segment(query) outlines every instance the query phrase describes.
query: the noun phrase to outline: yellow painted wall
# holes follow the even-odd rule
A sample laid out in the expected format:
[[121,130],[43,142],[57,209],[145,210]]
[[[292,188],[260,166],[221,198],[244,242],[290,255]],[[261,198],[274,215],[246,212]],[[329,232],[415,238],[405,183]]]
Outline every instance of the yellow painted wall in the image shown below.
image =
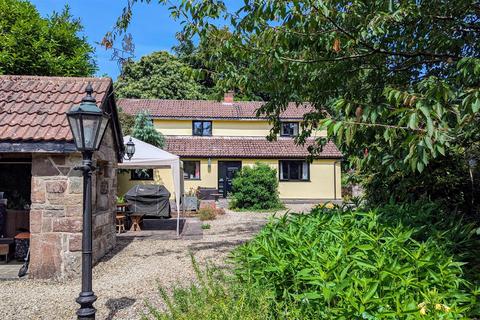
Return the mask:
[[269,133],[272,126],[266,121],[238,121],[232,120],[228,121],[224,120],[217,120],[213,121],[212,136],[255,136],[266,137]]
[[[335,194],[334,187],[334,167],[336,171],[336,199],[341,199],[341,172],[340,163],[335,160],[319,159],[310,164],[310,182],[279,182],[280,199],[334,199]],[[131,181],[129,173],[118,175],[118,194],[122,195],[134,185],[143,183],[148,184],[155,183],[160,184],[164,184],[171,193],[173,198],[174,191],[171,170],[168,168],[154,170],[155,181]],[[191,188],[204,187],[217,188],[218,174],[218,159],[211,159],[211,169],[208,170],[208,159],[183,159],[186,160],[197,160],[201,161],[200,174],[200,180],[184,180],[185,193]],[[274,159],[220,159],[220,161],[229,160],[242,161],[242,166],[252,166],[257,162],[266,163],[278,171],[278,160]]]
[[192,120],[180,120],[160,119],[154,119],[154,127],[164,135],[188,135],[186,136],[192,135]]
[[[245,136],[266,137],[269,133],[272,125],[267,122],[269,121],[255,120],[212,120],[212,136]],[[192,120],[182,120],[160,119],[154,119],[154,127],[164,135],[181,135],[192,136]],[[326,131],[319,131],[316,136],[326,136]]]

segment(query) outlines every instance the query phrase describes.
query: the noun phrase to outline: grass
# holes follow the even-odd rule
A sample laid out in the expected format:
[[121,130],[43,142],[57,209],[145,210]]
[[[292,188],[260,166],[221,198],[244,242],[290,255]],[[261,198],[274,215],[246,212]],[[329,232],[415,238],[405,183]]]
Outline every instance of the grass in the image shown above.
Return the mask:
[[235,320],[273,320],[272,306],[273,300],[271,294],[253,287],[248,287],[240,283],[233,278],[212,267],[208,267],[202,272],[192,256],[192,262],[197,277],[197,281],[188,287],[176,287],[170,295],[163,287],[159,287],[159,294],[166,306],[166,311],[160,311],[147,302],[148,312],[142,315],[142,320],[191,320],[195,319],[210,320],[218,320],[222,319]]

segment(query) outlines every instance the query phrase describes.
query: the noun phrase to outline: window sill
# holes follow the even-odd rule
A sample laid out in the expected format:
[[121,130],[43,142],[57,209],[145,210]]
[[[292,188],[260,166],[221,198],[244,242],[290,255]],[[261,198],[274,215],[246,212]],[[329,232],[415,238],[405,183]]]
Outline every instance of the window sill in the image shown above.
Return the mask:
[[279,180],[279,182],[311,182],[311,180],[309,179],[307,180]]
[[188,178],[184,178],[184,181],[201,181],[201,178],[196,178],[194,179],[190,178],[186,179]]

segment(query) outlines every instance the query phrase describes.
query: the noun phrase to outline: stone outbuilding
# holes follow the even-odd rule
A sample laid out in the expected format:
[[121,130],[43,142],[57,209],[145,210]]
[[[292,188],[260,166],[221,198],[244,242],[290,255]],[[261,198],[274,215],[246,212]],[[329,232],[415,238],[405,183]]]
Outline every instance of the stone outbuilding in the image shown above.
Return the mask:
[[[7,200],[6,213],[0,223],[0,236],[4,242],[13,238],[20,233],[30,235],[30,257],[29,276],[35,278],[66,278],[80,273],[81,259],[83,181],[80,171],[73,168],[81,163],[81,154],[76,151],[66,116],[66,112],[75,104],[79,104],[84,96],[88,81],[92,84],[97,105],[112,117],[99,150],[94,155],[94,164],[97,169],[93,174],[93,243],[94,261],[98,261],[105,253],[112,249],[115,243],[115,219],[117,182],[116,173],[117,163],[122,160],[124,149],[111,78],[78,78],[23,76],[0,76],[0,191]],[[16,251],[13,244],[10,251]],[[10,252],[12,258],[14,253]]]

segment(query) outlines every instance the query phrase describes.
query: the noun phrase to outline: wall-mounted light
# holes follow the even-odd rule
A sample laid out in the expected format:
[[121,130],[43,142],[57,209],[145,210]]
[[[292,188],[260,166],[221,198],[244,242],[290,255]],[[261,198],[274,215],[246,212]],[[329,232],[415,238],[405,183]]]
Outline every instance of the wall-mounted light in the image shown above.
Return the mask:
[[207,160],[208,166],[208,171],[210,174],[211,170],[211,165],[212,163],[211,158],[208,158],[208,162]]

